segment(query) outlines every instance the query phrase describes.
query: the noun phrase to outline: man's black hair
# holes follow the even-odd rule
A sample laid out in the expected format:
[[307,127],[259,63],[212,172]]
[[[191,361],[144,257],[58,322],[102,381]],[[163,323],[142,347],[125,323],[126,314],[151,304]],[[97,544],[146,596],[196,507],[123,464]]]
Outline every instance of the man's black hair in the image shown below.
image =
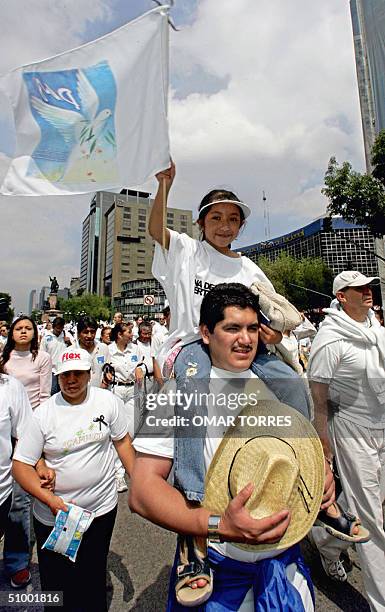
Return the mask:
[[98,325],[96,320],[92,317],[88,316],[86,316],[79,319],[77,325],[77,334],[81,333],[84,329],[89,328],[93,329],[96,331],[98,329]]
[[240,283],[222,283],[212,288],[204,297],[201,304],[199,325],[206,325],[210,333],[214,333],[215,325],[226,318],[224,312],[227,307],[234,306],[243,309],[250,308],[255,311],[260,321],[259,297],[252,292],[248,287]]
[[165,306],[165,307],[162,311],[163,316],[165,317],[169,316],[170,312],[170,306]]
[[58,325],[63,326],[64,328],[65,322],[65,321],[63,317],[57,316],[59,317],[55,317],[52,322],[52,326],[54,327]]

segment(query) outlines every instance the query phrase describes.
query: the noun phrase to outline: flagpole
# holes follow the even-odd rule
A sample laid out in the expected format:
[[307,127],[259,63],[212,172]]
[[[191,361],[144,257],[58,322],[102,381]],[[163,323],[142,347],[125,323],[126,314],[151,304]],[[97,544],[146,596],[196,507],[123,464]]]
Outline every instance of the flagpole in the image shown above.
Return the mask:
[[167,220],[166,213],[166,206],[167,202],[166,193],[166,180],[164,177],[162,180],[162,219],[163,217],[162,224],[162,247],[164,251],[166,248],[166,224]]

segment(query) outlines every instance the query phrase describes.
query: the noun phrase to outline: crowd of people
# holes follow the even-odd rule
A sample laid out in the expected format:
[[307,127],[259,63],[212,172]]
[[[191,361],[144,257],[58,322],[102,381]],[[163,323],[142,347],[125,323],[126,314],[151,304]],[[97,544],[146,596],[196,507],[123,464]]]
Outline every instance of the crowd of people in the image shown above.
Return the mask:
[[[151,522],[178,534],[174,565],[171,574],[167,610],[182,610],[188,607],[209,611],[278,609],[284,611],[316,610],[312,581],[298,544],[307,536],[317,549],[327,576],[340,584],[348,579],[341,554],[354,544],[358,552],[367,599],[372,611],[385,612],[385,540],[382,505],[385,497],[385,329],[373,309],[372,284],[379,280],[355,271],[345,271],[334,277],[333,300],[320,325],[310,323],[311,313],[301,313],[279,294],[257,264],[230,249],[251,211],[232,191],[210,190],[198,207],[199,241],[166,228],[163,208],[175,177],[175,166],[158,174],[159,187],[149,219],[149,231],[156,244],[152,271],[165,290],[168,304],[157,320],[127,319],[117,312],[111,322],[99,322],[87,315],[70,324],[60,317],[39,326],[28,316],[19,316],[10,327],[1,323],[0,421],[4,422],[0,435],[0,531],[4,536],[4,569],[13,588],[24,588],[30,581],[29,559],[31,500],[42,591],[63,591],[65,611],[106,611],[106,562],[117,511],[118,494],[127,490],[130,476],[130,508]],[[69,514],[72,504],[92,513],[92,522],[84,534],[75,563],[47,545],[59,511]]]

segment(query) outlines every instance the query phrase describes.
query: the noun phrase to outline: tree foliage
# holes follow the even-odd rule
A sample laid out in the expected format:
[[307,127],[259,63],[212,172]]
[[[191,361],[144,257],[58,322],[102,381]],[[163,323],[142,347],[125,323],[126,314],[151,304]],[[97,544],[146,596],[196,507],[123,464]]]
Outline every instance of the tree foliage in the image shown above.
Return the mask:
[[[275,261],[271,261],[264,257],[258,258],[258,264],[273,284],[277,292],[282,294],[300,310],[307,310],[324,306],[329,304],[332,296],[332,290],[333,272],[325,263],[321,258],[306,258],[299,260],[285,253],[281,253]],[[298,287],[304,287],[325,294],[331,298],[325,297]]]
[[11,307],[12,299],[9,293],[0,292],[0,320],[4,320],[11,324],[14,316],[14,309]]
[[87,293],[83,293],[82,295],[73,297],[67,300],[58,298],[58,307],[64,314],[66,320],[76,320],[81,316],[87,315],[96,318],[96,319],[109,320],[111,316],[110,305],[110,299],[106,297],[101,297],[95,294]]
[[385,232],[385,130],[382,130],[373,145],[371,160],[373,167],[373,171],[371,175],[359,173],[353,170],[351,164],[345,160],[340,167],[334,156],[331,158],[325,176],[325,186],[322,191],[329,201],[327,211],[332,215],[341,215],[345,220],[365,226],[376,236],[382,236]]

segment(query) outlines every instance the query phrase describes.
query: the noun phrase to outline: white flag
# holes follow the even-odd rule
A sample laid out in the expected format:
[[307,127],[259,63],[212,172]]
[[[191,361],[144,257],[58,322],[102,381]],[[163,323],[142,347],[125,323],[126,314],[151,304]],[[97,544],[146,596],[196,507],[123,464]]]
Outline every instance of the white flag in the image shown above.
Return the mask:
[[77,194],[140,185],[157,172],[169,166],[169,147],[167,113],[168,75],[168,36],[167,7],[158,7],[118,29],[96,40],[46,60],[18,68],[0,78],[0,88],[9,98],[13,109],[17,143],[15,156],[0,188],[2,195],[60,195]]

